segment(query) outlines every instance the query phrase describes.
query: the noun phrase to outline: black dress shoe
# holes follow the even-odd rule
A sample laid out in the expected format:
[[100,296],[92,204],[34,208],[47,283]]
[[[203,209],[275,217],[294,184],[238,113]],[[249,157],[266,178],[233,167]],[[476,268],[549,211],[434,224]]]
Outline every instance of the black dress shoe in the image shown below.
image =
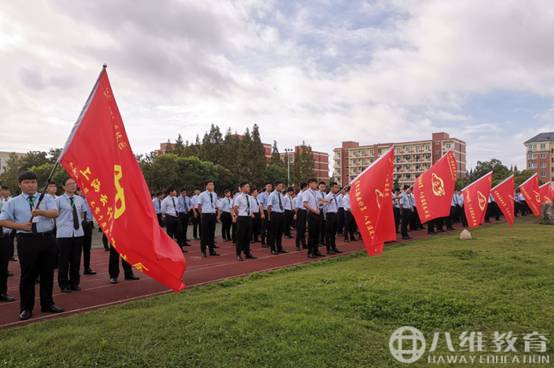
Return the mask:
[[278,250],[278,253],[287,253],[289,252],[283,249],[280,250]]
[[70,293],[73,291],[68,287],[63,287],[60,289],[62,293]]
[[140,280],[140,278],[134,275],[127,275],[129,276],[125,276],[125,280]]
[[45,308],[41,308],[41,311],[44,313],[60,313],[64,312],[64,309],[55,305],[56,304],[52,304],[51,306]]
[[317,256],[312,254],[308,254],[308,258],[317,258]]
[[117,284],[118,282],[117,278],[110,278],[110,283],[113,284]]
[[333,249],[334,253],[340,254],[338,253],[342,253],[344,252],[336,248]]
[[323,253],[317,252],[314,254],[318,257],[325,257],[325,255],[321,254]]
[[28,310],[22,310],[19,316],[20,321],[21,320],[27,320],[31,318],[32,316],[32,312]]
[[218,254],[218,253],[214,251],[215,252],[210,252],[210,256],[218,256],[221,254]]
[[236,256],[236,260],[239,261],[243,261],[244,259],[239,255],[240,256]]
[[96,272],[91,269],[88,269],[84,271],[84,274],[87,275],[96,275]]
[[246,254],[246,259],[255,259],[258,258],[252,255],[253,254],[248,254],[247,256]]
[[0,294],[0,302],[12,302],[16,300],[16,298],[8,295],[6,294]]

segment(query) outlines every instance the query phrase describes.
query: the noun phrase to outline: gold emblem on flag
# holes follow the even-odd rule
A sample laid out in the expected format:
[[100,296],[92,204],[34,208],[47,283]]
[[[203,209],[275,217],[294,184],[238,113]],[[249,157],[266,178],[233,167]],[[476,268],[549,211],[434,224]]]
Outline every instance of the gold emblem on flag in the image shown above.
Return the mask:
[[434,173],[432,173],[432,190],[434,195],[437,196],[443,196],[446,194],[444,186],[444,182],[443,179]]
[[376,188],[374,191],[375,192],[376,200],[377,205],[380,210],[381,207],[381,203],[384,196],[384,195],[380,190]]
[[481,211],[484,211],[486,205],[488,201],[486,197],[479,191],[477,191],[478,199],[478,204]]
[[539,192],[535,191],[532,192],[534,193],[536,202],[539,202],[540,204],[541,200],[541,196]]

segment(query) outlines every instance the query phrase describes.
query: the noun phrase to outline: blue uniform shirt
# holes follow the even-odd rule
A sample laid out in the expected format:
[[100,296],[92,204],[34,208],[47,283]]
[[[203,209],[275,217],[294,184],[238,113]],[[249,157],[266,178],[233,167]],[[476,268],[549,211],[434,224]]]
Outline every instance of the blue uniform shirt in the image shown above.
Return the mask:
[[184,196],[180,195],[177,200],[177,205],[176,205],[178,213],[186,213],[189,211],[191,202],[190,203],[190,199],[188,196],[182,197]]
[[264,210],[267,209],[269,195],[265,190],[258,195],[258,200],[263,207]]
[[331,192],[330,192],[326,195],[325,199],[328,203],[325,206],[325,212],[328,213],[337,213],[338,211],[338,202],[337,195]]
[[219,199],[219,207],[222,212],[230,213],[231,211],[232,204],[233,200],[230,198],[226,197]]
[[403,209],[412,209],[412,202],[410,194],[409,194],[406,192],[402,192],[401,196],[400,197],[400,204]]
[[284,199],[282,193],[277,191],[278,190],[274,190],[269,196],[268,200],[267,201],[267,206],[271,206],[272,208],[272,212],[279,213],[283,213],[284,211]]
[[93,220],[93,216],[89,206],[85,199],[83,197],[83,204],[84,202],[83,209],[85,216],[85,221],[90,222],[94,221]]
[[[23,193],[11,199],[4,205],[0,214],[0,220],[7,220],[19,223],[28,223],[31,219],[31,209],[29,199],[28,201],[29,195]],[[37,216],[33,220],[36,224],[37,232],[40,233],[48,232],[53,230],[55,225],[54,219],[41,216]],[[44,210],[48,210],[57,209],[56,202],[51,196],[45,195],[40,204],[39,209]],[[33,208],[36,208],[40,195],[38,192],[32,196],[34,204]],[[27,231],[17,230],[17,233],[31,233]]]
[[[58,207],[59,215],[56,219],[56,238],[64,238],[81,237],[85,235],[82,227],[82,220],[81,215],[84,211],[84,201],[80,196],[74,195],[71,197],[65,194],[56,198],[56,203]],[[79,225],[77,229],[74,228],[73,215],[73,209],[71,205],[71,199],[72,197],[77,214],[77,220]]]
[[310,189],[307,189],[302,195],[302,201],[303,203],[307,203],[309,207],[313,210],[318,210],[319,208],[319,200],[321,197],[318,191]]
[[203,191],[199,196],[198,199],[198,204],[201,209],[202,213],[216,213],[217,203],[218,197],[217,199],[217,194],[214,192]]
[[161,214],[161,201],[158,197],[154,197],[152,201],[155,211],[156,214]]

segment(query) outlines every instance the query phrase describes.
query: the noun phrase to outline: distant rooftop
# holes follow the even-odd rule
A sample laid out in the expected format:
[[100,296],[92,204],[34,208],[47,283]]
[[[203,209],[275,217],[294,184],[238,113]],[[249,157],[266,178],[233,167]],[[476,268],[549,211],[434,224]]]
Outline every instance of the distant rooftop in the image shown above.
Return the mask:
[[529,143],[540,142],[550,141],[554,141],[554,132],[543,132],[545,133],[541,133],[530,139],[525,142],[525,144]]

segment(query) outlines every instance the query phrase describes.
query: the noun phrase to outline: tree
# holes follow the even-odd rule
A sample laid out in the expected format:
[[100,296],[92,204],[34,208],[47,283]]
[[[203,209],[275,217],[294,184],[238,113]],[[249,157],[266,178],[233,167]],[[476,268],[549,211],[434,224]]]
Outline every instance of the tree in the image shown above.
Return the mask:
[[311,147],[304,144],[296,150],[294,155],[293,174],[293,181],[297,184],[303,181],[305,181],[315,176],[313,155]]
[[274,140],[273,146],[272,149],[272,154],[271,158],[270,163],[274,165],[283,167],[286,165],[285,164],[281,158],[277,145],[277,141]]
[[175,142],[175,145],[172,151],[170,151],[179,156],[181,156],[183,155],[185,150],[185,146],[183,140],[182,135],[179,133],[177,138]]
[[280,165],[275,164],[271,163],[266,166],[264,173],[264,183],[274,183],[278,181],[287,182],[287,169]]

